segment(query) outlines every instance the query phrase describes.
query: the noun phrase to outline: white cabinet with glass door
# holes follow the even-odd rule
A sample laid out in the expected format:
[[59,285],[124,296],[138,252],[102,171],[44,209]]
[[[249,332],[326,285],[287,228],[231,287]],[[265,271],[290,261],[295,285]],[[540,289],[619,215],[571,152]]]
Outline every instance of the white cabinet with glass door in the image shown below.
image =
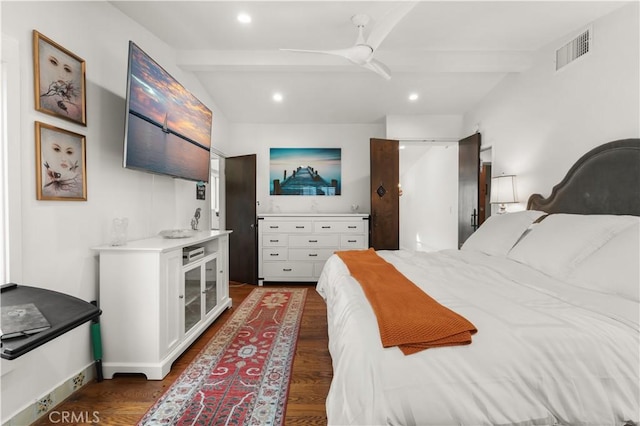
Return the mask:
[[213,254],[187,264],[183,267],[184,275],[183,292],[179,297],[184,300],[184,305],[182,327],[183,333],[188,334],[202,320],[208,317],[217,304],[218,298],[218,283],[222,281],[220,276],[224,272],[221,268],[217,254]]
[[[100,272],[100,289],[99,306],[103,312],[100,319],[103,350],[103,370],[105,378],[110,379],[116,373],[144,373],[148,379],[160,380],[166,376],[176,358],[205,331],[208,326],[232,304],[228,290],[228,253],[230,231],[202,231],[186,238],[170,239],[158,237],[128,242],[121,246],[101,246],[93,249],[99,252]],[[192,257],[188,255],[198,251],[202,253]]]

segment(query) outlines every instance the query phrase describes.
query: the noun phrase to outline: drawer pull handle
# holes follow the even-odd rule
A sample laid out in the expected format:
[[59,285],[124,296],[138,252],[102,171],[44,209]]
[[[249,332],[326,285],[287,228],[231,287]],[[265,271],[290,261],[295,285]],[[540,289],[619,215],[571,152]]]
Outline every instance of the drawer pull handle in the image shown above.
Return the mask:
[[279,256],[279,253],[270,253],[270,256],[275,256],[273,257],[278,256]]
[[319,255],[315,253],[311,253],[307,256],[312,257],[316,257]]
[[356,226],[348,226],[349,229],[355,229],[358,227]]
[[332,227],[330,226],[323,226],[320,228],[325,229],[329,229]]
[[268,240],[272,243],[276,243],[280,241],[279,240],[275,240],[271,239],[273,240]]
[[308,242],[312,243],[316,243],[319,241],[317,240],[308,240]]
[[268,227],[271,229],[277,229],[280,227],[278,226],[274,226],[272,225]]
[[290,268],[283,268],[284,273],[285,272],[289,272],[293,270]]
[[358,241],[356,240],[346,240],[350,243],[355,243]]
[[299,229],[304,229],[304,226],[297,226],[294,228]]

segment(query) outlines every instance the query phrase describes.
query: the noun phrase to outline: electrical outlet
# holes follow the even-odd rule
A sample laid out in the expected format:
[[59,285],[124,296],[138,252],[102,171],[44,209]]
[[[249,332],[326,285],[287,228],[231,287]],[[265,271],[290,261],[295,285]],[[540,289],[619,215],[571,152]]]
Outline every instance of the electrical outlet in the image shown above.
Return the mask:
[[40,415],[49,411],[53,406],[53,401],[51,397],[51,394],[47,394],[46,396],[37,401],[36,406],[37,415]]
[[81,372],[72,378],[72,386],[73,392],[81,387],[82,387],[85,381],[85,376],[84,372]]

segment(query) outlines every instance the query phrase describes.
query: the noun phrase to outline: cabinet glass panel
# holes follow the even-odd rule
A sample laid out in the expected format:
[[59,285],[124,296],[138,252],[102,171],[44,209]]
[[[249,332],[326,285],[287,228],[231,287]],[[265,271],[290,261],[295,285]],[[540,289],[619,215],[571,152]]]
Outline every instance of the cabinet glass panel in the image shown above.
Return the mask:
[[189,331],[192,327],[200,321],[201,317],[201,270],[202,266],[198,266],[185,272],[185,333]]
[[205,297],[205,314],[209,313],[217,304],[217,267],[218,269],[217,261],[217,257],[205,263],[205,287],[204,291]]

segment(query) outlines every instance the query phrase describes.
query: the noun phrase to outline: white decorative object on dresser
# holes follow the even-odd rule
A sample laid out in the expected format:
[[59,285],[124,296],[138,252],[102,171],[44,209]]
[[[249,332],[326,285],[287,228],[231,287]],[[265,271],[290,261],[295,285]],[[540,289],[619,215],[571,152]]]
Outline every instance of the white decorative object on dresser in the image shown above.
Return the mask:
[[204,231],[185,238],[166,238],[158,237],[128,242],[120,246],[102,246],[94,248],[100,255],[100,290],[99,306],[102,311],[100,319],[103,350],[103,370],[105,378],[112,378],[115,373],[144,373],[149,380],[160,380],[166,376],[175,360],[225,309],[231,307],[228,286],[228,231]]
[[368,249],[369,218],[368,214],[259,214],[258,219],[258,281],[260,286],[266,281],[291,282],[317,282],[326,260],[337,250],[360,249]]

